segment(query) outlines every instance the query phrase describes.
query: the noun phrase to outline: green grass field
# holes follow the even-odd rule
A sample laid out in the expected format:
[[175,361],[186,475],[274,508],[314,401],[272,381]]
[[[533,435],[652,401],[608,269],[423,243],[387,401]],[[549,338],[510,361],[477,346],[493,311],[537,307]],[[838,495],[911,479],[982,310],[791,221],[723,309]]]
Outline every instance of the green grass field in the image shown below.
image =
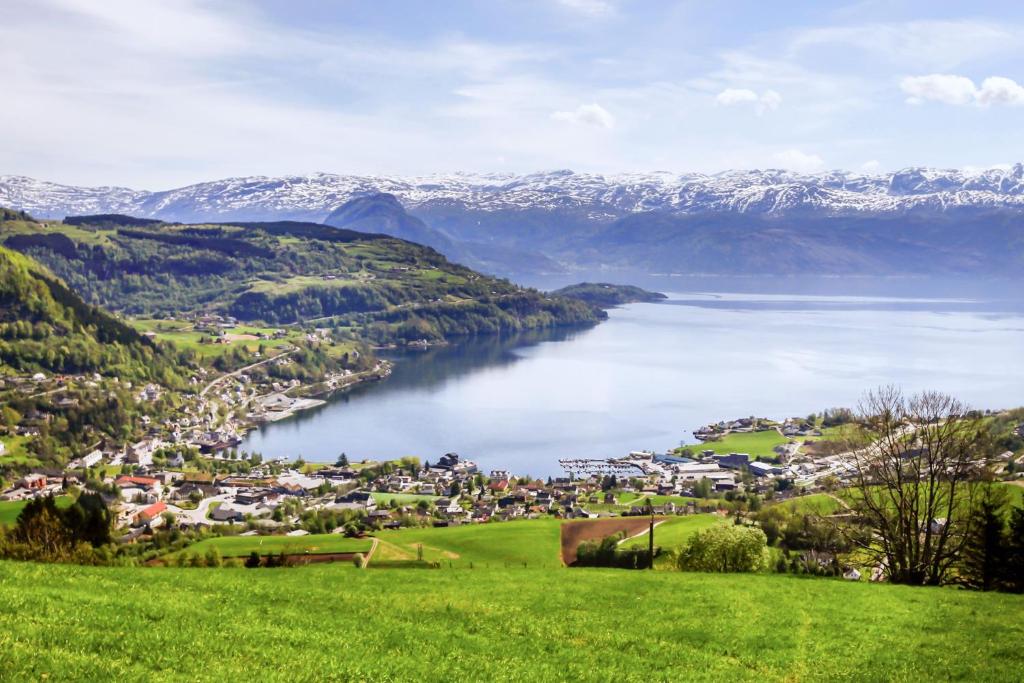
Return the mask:
[[386,493],[379,492],[373,492],[372,495],[378,505],[386,505],[394,501],[401,505],[414,505],[422,500],[430,502],[438,500],[439,496],[424,495],[418,494]]
[[296,554],[308,553],[313,554],[367,552],[371,546],[371,540],[348,538],[338,534],[309,534],[311,535],[293,537],[285,536],[228,536],[205,539],[189,546],[181,552],[187,554],[203,554],[211,548],[217,548],[223,557],[244,557],[254,551],[263,554],[277,553]]
[[[22,509],[26,506],[28,501],[0,501],[0,526],[14,525]],[[61,496],[56,498],[56,503],[58,507],[69,507],[73,499],[69,496]]]
[[685,446],[698,454],[705,450],[713,450],[716,454],[741,453],[746,453],[752,456],[762,456],[775,457],[774,447],[779,445],[786,444],[789,440],[773,429],[768,431],[744,433],[734,433],[726,435],[719,440],[693,444]]
[[779,502],[775,505],[789,512],[794,512],[802,514],[815,514],[825,516],[844,511],[844,507],[840,501],[827,494],[821,493],[802,496]]
[[443,566],[462,567],[502,567],[508,565],[535,567],[561,567],[560,550],[560,519],[539,519],[486,524],[476,524],[447,528],[411,528],[380,532],[375,535],[381,542],[370,564],[417,559],[417,546],[423,544],[423,560],[441,562]]
[[15,436],[5,436],[0,440],[4,445],[4,451],[0,458],[0,465],[38,466],[40,464],[38,459],[30,455],[26,447],[31,438],[24,436]]
[[768,575],[713,575],[613,570],[358,570],[346,564],[284,569],[101,568],[0,562],[0,669],[7,680],[487,680],[713,681],[914,680],[1018,681],[1024,662],[1024,597],[929,588],[916,588]]

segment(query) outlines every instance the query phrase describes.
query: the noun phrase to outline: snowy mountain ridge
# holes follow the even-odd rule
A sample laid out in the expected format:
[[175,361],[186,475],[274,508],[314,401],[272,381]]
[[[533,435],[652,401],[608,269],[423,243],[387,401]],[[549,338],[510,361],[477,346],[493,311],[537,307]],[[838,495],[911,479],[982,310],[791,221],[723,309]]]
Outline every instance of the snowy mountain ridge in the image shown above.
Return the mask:
[[118,187],[75,187],[19,176],[0,176],[0,205],[51,218],[90,213],[117,213],[179,221],[292,219],[320,221],[351,198],[378,192],[394,194],[412,213],[421,208],[447,206],[482,212],[532,210],[584,212],[591,220],[612,219],[633,213],[651,211],[685,214],[716,212],[773,215],[807,211],[824,215],[881,214],[925,209],[941,211],[957,207],[1024,209],[1024,163],[1008,169],[990,169],[978,172],[911,168],[888,174],[870,175],[839,171],[816,174],[800,174],[783,170],[731,171],[715,174],[632,173],[609,175],[556,171],[522,175],[453,173],[414,177],[321,174],[275,177],[256,176],[224,179],[155,192]]

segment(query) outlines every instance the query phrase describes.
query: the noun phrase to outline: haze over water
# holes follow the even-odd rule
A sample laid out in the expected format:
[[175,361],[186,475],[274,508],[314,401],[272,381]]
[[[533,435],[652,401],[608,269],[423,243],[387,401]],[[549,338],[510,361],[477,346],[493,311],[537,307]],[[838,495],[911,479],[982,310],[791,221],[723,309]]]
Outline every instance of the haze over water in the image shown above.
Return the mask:
[[1008,304],[973,300],[731,294],[674,294],[664,303],[627,305],[610,311],[609,321],[585,330],[559,330],[504,339],[482,338],[447,347],[397,355],[395,371],[385,382],[360,388],[332,400],[328,405],[252,433],[240,448],[272,457],[301,455],[309,461],[332,461],[344,450],[354,461],[415,455],[432,462],[449,450],[476,461],[485,469],[508,469],[537,476],[561,475],[557,460],[566,457],[615,457],[636,449],[664,450],[692,440],[691,430],[710,421],[752,415],[780,418],[856,404],[866,389],[892,383],[911,391],[934,389],[954,394],[977,408],[998,408],[1024,405],[1024,313]]

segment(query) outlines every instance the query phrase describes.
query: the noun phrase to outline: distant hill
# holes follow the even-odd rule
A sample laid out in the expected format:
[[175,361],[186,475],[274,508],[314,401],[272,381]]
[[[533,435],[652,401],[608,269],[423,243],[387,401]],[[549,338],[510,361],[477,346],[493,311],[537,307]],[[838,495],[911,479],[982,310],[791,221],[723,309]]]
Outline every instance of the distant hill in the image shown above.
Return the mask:
[[350,200],[330,213],[323,221],[328,225],[363,232],[381,233],[432,247],[451,259],[488,273],[556,273],[563,270],[562,266],[528,246],[520,247],[499,244],[494,242],[453,239],[443,231],[430,227],[422,220],[408,213],[402,204],[392,193],[371,193]]
[[96,307],[86,304],[62,282],[28,256],[0,246],[0,362],[16,374],[28,374],[36,372],[68,374],[97,373],[137,380],[150,379],[172,383],[177,372],[174,359],[130,327]]
[[628,303],[649,302],[655,302],[669,298],[665,294],[648,291],[632,285],[621,285],[605,283],[590,283],[584,282],[559,289],[552,292],[553,295],[576,299],[603,308],[607,308]]
[[[344,332],[372,342],[439,340],[463,334],[491,333],[597,322],[604,313],[580,301],[547,295],[487,276],[451,262],[432,248],[380,234],[292,221],[184,225],[178,224],[145,224],[103,215],[76,218],[73,225],[57,222],[43,223],[21,218],[0,224],[0,242],[41,261],[90,303],[132,316],[159,317],[214,311],[246,321],[282,324],[316,320],[339,326]],[[363,223],[361,227],[377,229],[384,225]]]

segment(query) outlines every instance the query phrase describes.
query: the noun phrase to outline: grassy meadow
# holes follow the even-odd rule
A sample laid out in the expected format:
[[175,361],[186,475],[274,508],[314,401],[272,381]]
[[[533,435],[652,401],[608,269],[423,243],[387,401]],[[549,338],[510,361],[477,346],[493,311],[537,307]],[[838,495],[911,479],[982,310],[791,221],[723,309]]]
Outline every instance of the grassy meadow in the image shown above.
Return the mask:
[[488,680],[718,681],[877,680],[1018,680],[1024,664],[1024,596],[763,575],[719,575],[611,570],[528,569],[377,571],[336,564],[287,569],[104,568],[0,562],[0,669],[9,680]]

